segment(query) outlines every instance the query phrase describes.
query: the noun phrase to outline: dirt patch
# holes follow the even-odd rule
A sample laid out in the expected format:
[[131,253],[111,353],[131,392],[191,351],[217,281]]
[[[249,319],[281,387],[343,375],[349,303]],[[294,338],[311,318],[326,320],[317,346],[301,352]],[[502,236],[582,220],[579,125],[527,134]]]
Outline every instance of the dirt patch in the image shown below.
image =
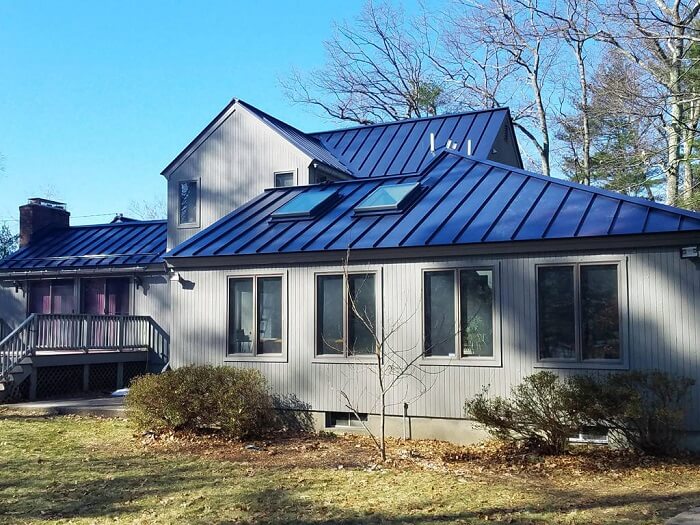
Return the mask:
[[674,473],[680,476],[690,471],[697,473],[700,468],[700,457],[657,458],[644,456],[605,447],[575,446],[569,453],[556,456],[539,455],[516,445],[491,441],[475,445],[461,446],[441,441],[427,440],[405,441],[388,438],[387,445],[389,460],[382,464],[370,438],[361,434],[322,434],[276,435],[269,439],[243,442],[224,439],[218,436],[185,435],[141,436],[143,446],[160,451],[185,453],[259,467],[288,468],[382,469],[393,468],[415,468],[441,471],[459,476],[498,475],[524,475],[545,478],[574,476],[615,477],[642,475],[647,476],[654,473]]

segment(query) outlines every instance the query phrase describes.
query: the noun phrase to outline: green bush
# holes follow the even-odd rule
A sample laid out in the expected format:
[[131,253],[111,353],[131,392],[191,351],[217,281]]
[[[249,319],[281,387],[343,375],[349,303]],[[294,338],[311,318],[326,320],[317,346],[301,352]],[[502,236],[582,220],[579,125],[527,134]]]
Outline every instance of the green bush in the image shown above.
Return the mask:
[[678,434],[682,428],[685,412],[685,400],[695,381],[689,378],[673,376],[659,371],[635,371],[614,374],[601,378],[582,376],[573,379],[581,396],[578,408],[582,418],[609,429],[615,435],[622,437],[622,443],[639,452],[652,455],[668,455],[678,450]]
[[525,378],[522,383],[512,388],[510,398],[489,398],[487,389],[465,404],[466,415],[485,427],[495,437],[509,441],[523,441],[528,446],[540,452],[554,454],[563,452],[567,447],[569,438],[577,432],[582,423],[576,410],[572,410],[577,398],[576,385],[568,379],[562,379],[552,372],[542,371]]
[[187,366],[157,375],[147,375],[137,378],[132,384],[126,399],[127,416],[142,431],[162,432],[167,431],[216,431],[233,438],[245,438],[259,436],[271,430],[276,423],[272,399],[265,379],[258,370],[205,366]]
[[562,453],[568,446],[569,439],[585,426],[604,427],[614,436],[622,438],[620,443],[642,453],[653,455],[665,455],[677,451],[678,437],[685,415],[684,402],[695,381],[684,377],[677,377],[658,371],[639,371],[618,373],[600,377],[585,375],[562,378],[551,372],[543,371],[525,378],[520,385],[513,387],[510,398],[489,398],[487,389],[465,404],[466,415],[485,427],[495,437],[510,441],[521,441],[542,453]]

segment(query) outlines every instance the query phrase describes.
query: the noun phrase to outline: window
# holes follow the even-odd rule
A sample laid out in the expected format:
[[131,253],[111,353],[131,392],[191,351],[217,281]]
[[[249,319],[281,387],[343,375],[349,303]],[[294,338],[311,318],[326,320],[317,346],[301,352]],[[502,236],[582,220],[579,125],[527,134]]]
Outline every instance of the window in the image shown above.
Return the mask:
[[618,286],[618,264],[576,264],[574,265],[544,266],[538,267],[537,281],[538,295],[538,336],[539,358],[543,360],[588,361],[621,359],[620,330],[620,310]]
[[471,360],[481,358],[494,359],[494,274],[492,269],[460,269],[455,270],[425,271],[424,276],[424,353],[426,357],[438,357]]
[[388,184],[381,186],[375,190],[355,207],[355,213],[363,213],[397,211],[407,207],[420,190],[420,183],[403,183],[401,184]]
[[298,194],[275,211],[271,216],[275,219],[300,218],[306,218],[315,216],[325,210],[327,206],[333,203],[337,194],[337,190],[333,188],[325,188],[323,189],[311,189]]
[[70,314],[75,313],[75,305],[74,284],[74,280],[48,280],[31,282],[30,287],[28,305],[28,313],[47,314]]
[[282,276],[262,276],[257,277],[229,278],[229,330],[228,355],[255,355],[282,354],[283,329],[282,316]]
[[342,275],[318,275],[317,280],[317,354],[327,356],[345,356],[370,355],[375,352],[376,312],[375,274],[348,274],[347,279]]
[[130,282],[129,278],[90,278],[81,281],[82,295],[82,313],[93,315],[127,315],[129,312],[129,300]]
[[197,181],[191,180],[189,181],[180,181],[178,187],[178,219],[180,225],[192,225],[198,223],[198,185]]
[[325,424],[326,428],[345,427],[363,427],[363,423],[367,422],[367,413],[360,413],[356,414],[351,412],[326,412],[326,420]]
[[278,172],[274,174],[275,180],[275,188],[285,187],[289,187],[294,185],[294,172]]

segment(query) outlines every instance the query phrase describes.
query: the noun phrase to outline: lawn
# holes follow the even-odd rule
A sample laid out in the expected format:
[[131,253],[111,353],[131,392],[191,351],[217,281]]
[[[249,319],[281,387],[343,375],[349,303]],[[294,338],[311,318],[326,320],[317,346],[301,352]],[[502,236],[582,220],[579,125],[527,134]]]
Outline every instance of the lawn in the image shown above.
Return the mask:
[[440,523],[549,523],[578,524],[661,523],[665,519],[700,502],[700,468],[687,462],[631,464],[628,460],[565,458],[557,460],[527,457],[519,464],[473,457],[471,451],[436,443],[392,444],[393,464],[378,467],[366,438],[311,436],[250,445],[224,442],[215,439],[153,440],[134,435],[125,421],[90,418],[23,416],[0,413],[0,523],[368,523],[401,524]]

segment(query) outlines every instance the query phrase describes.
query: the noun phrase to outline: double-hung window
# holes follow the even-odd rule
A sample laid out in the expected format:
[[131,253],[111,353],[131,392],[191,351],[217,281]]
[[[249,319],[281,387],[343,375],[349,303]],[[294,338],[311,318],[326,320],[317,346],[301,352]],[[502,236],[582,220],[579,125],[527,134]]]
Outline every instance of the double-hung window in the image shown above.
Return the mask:
[[316,353],[320,356],[354,356],[371,355],[376,352],[376,341],[375,337],[378,333],[376,295],[376,276],[372,273],[353,273],[346,276],[342,274],[327,274],[317,275],[316,294]]
[[492,360],[496,358],[494,321],[495,317],[495,301],[494,270],[490,268],[467,268],[431,271],[424,271],[423,278],[424,356],[431,358],[461,359],[466,363],[482,360]]
[[194,180],[178,182],[178,225],[183,226],[196,226],[199,222],[198,197],[198,182]]
[[228,355],[235,356],[281,355],[283,351],[283,276],[258,276],[256,277],[230,277],[228,284],[229,303],[228,338]]
[[537,267],[537,289],[538,349],[540,361],[601,362],[613,362],[622,360],[620,320],[619,265],[615,263],[596,264],[569,264]]

